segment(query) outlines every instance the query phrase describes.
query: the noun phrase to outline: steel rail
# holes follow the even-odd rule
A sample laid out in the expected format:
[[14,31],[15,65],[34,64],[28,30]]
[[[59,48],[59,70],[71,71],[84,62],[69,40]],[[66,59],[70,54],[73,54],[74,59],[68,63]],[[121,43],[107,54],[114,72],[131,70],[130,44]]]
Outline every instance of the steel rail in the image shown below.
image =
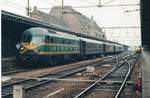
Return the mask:
[[[80,64],[83,66],[74,67],[65,69],[65,70],[58,72],[56,72],[57,75],[56,76],[54,75],[56,77],[52,77],[55,79],[64,77],[72,74],[78,72],[85,70],[85,66],[87,66],[91,64],[94,64],[90,66],[97,66],[101,64],[110,63],[114,62],[114,60],[117,60],[117,57],[113,57],[110,59],[111,58],[101,60],[99,61],[92,62],[89,64],[90,63],[86,64],[88,63]],[[26,82],[28,82],[32,85],[30,85],[24,89],[28,90],[35,87],[42,85],[46,83],[48,83],[53,80],[52,78],[52,80],[39,82],[33,85],[32,84],[32,80],[34,79],[23,79],[25,80],[16,81],[18,82],[8,84],[2,85],[2,92],[4,87],[12,86],[15,84]],[[11,93],[7,93],[5,94],[4,92],[4,96],[2,93],[2,98],[10,96],[12,96],[12,91]],[[45,75],[37,77],[37,78],[46,77],[50,74],[46,74],[48,75]],[[72,70],[71,69],[75,71],[70,71],[68,70]],[[59,73],[64,73],[62,74],[57,74]],[[74,70],[74,69],[78,69],[79,70]],[[118,59],[117,64],[119,61]],[[118,57],[119,59],[121,58],[119,57]],[[10,88],[13,89],[12,87]],[[31,84],[30,82],[31,80]],[[109,62],[110,61],[112,62]],[[70,72],[67,72],[68,71]]]
[[[87,66],[91,64],[95,64],[99,62],[101,63],[99,64],[104,63],[110,61],[113,61],[114,59],[115,58],[109,59],[111,58],[105,58],[107,59],[103,59],[99,61],[95,61],[93,62],[94,61],[91,62],[86,63],[88,62],[85,63],[81,63],[80,66],[78,66],[67,68],[63,70],[57,72],[51,73],[50,73],[36,77],[37,78],[44,77],[50,74],[54,74],[64,71],[70,70],[74,68],[77,68],[83,66]],[[30,79],[23,79],[25,80],[21,80],[14,83],[8,83],[3,85],[2,83],[2,88],[10,85],[16,84],[22,82],[28,81]],[[110,63],[111,63],[112,62],[110,62]]]
[[86,94],[87,92],[93,88],[101,81],[105,78],[117,68],[123,64],[124,63],[119,64],[117,59],[116,58],[117,62],[113,68],[114,69],[112,69],[108,72],[102,77],[95,82],[83,91],[74,97],[76,98],[80,98]]
[[[89,91],[93,88],[105,78],[117,69],[126,62],[128,61],[126,59],[123,63],[119,64],[119,60],[117,59],[116,58],[117,62],[113,69],[112,69],[108,72],[102,77],[95,82],[83,91],[74,97],[77,98],[82,98],[82,96],[83,96]],[[127,58],[126,56],[125,58]],[[130,57],[130,56],[129,55],[129,57]],[[124,59],[124,58],[123,57],[123,59]]]
[[[75,73],[85,70],[85,67],[91,65],[89,64],[94,64],[91,66],[99,66],[97,65],[102,64],[108,61],[106,60],[103,61],[102,59],[100,63],[100,61],[90,62],[92,63],[88,64],[87,63],[82,65],[81,63],[82,66],[75,67],[71,68],[68,69],[68,68],[62,71],[58,72],[55,73],[57,74],[60,76],[56,76],[54,77],[55,79],[64,77],[72,74]],[[8,86],[12,86],[12,85],[20,83],[27,82],[33,79],[25,79],[23,80],[17,81],[17,82],[4,85],[2,85],[2,90],[3,92],[3,88]],[[50,81],[45,81],[40,83],[34,84],[36,85],[31,85],[25,88],[27,90],[31,89],[32,88],[42,85],[46,83],[48,83],[53,80],[48,80]],[[7,97],[12,96],[12,92],[4,95],[2,95],[2,98],[3,98]],[[41,77],[45,77],[49,75],[48,73],[47,75],[41,76],[38,77],[40,78]],[[58,74],[59,73],[64,73],[62,74]],[[72,68],[72,71],[70,71],[68,70],[71,70]],[[114,58],[110,59],[113,60],[113,59]],[[67,71],[69,71],[68,74]]]
[[125,60],[125,61],[128,65],[129,68],[124,80],[119,89],[116,95],[115,94],[115,98],[119,98],[118,97],[124,86],[127,80],[128,76],[129,75],[131,70],[131,66],[129,62],[130,61]]
[[132,65],[131,63],[130,65],[130,62],[126,60],[125,59],[125,63],[126,61],[129,67],[129,69],[126,76],[124,80],[117,93],[115,96],[115,98],[118,98],[119,97],[121,92],[123,89],[123,88],[125,85],[130,74],[132,69],[133,69],[134,66],[136,62],[136,58],[135,60]]
[[2,76],[7,75],[8,75],[21,72],[30,71],[32,70],[30,69],[17,69],[13,70],[11,72],[11,70],[4,72],[2,72]]

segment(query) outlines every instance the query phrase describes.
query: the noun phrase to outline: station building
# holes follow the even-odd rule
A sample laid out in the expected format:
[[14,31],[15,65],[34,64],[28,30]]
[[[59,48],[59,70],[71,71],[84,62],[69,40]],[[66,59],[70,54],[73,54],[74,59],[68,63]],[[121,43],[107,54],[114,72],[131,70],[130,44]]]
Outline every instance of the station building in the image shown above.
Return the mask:
[[106,33],[102,32],[102,27],[101,29],[93,19],[93,16],[91,19],[87,17],[84,15],[83,15],[79,12],[75,10],[70,6],[65,6],[64,5],[63,10],[61,6],[54,6],[49,13],[49,14],[43,12],[37,9],[39,8],[35,7],[34,8],[34,9],[32,13],[31,14],[31,18],[39,20],[43,22],[59,25],[63,27],[69,28],[71,30],[75,32],[83,34],[94,37],[99,38],[105,40],[106,38],[105,34]]

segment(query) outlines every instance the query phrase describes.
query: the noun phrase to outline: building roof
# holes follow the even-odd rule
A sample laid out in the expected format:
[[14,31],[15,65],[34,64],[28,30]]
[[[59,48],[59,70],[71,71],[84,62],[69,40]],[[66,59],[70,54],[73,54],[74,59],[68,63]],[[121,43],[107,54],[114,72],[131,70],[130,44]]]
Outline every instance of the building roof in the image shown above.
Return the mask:
[[95,37],[102,39],[106,39],[105,34],[101,31],[99,26],[98,26],[96,22],[82,14],[75,10],[70,6],[64,6],[62,11],[62,7],[60,6],[54,6],[49,13],[50,14],[43,13],[45,12],[40,11],[36,8],[34,8],[34,10],[31,16],[33,18],[35,18],[42,21],[47,23],[51,23],[63,26],[64,27],[66,27],[73,31],[77,33],[79,33]]
[[105,34],[101,31],[99,26],[98,26],[96,22],[89,18],[84,15],[83,15],[75,10],[70,6],[64,6],[63,9],[63,14],[62,11],[62,7],[60,6],[54,6],[51,10],[49,14],[57,17],[62,17],[65,22],[69,28],[76,32],[80,32],[80,33],[92,36],[101,38],[102,39],[106,39]]
[[42,21],[46,23],[54,24],[64,26],[62,27],[67,27],[67,26],[63,20],[64,19],[59,18],[49,14],[47,14],[39,10],[35,7],[34,10],[31,15],[32,18]]

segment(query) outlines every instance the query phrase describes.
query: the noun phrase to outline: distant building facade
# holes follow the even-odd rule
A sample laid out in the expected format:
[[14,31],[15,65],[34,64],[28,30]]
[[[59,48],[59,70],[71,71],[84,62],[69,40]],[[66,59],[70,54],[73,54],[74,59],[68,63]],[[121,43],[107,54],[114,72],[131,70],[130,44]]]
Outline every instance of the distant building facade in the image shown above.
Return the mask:
[[66,27],[77,33],[80,33],[91,36],[102,39],[106,39],[105,34],[102,30],[97,24],[94,20],[93,22],[93,18],[90,19],[73,9],[71,6],[65,6],[64,5],[63,10],[61,6],[54,6],[51,10],[49,14],[43,13],[45,12],[40,11],[35,7],[31,15],[31,17],[40,21],[42,21],[48,23],[59,25],[65,27]]

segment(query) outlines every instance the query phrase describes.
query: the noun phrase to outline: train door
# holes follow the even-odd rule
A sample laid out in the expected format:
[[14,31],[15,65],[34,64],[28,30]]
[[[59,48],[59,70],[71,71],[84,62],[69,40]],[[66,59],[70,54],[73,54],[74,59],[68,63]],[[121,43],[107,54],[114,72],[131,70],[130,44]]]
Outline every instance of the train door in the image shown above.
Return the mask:
[[86,54],[86,45],[85,41],[80,41],[80,54],[81,56],[85,56]]
[[114,50],[113,49],[114,53],[118,52],[116,50],[116,46],[115,45],[113,46]]
[[103,54],[105,55],[106,50],[105,47],[106,47],[104,43],[103,46]]

